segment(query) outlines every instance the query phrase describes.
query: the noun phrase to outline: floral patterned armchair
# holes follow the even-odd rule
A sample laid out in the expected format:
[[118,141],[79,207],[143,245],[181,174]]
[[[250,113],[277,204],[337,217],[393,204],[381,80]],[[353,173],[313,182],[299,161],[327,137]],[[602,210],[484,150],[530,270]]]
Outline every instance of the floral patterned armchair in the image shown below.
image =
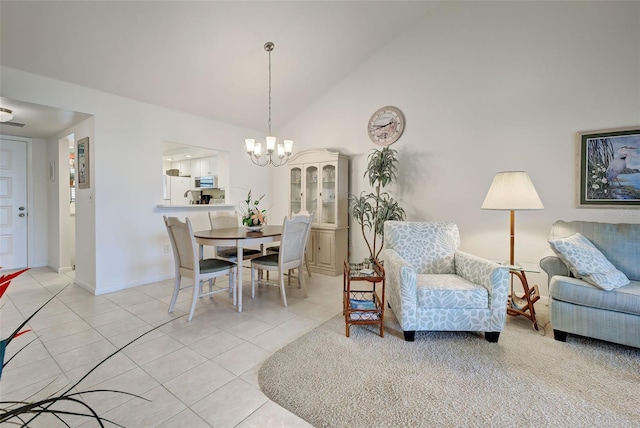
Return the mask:
[[461,240],[457,226],[454,222],[411,222],[387,221],[384,226],[385,238],[385,248],[382,254],[386,275],[387,299],[401,326],[406,341],[414,341],[416,331],[484,331],[486,340],[490,342],[497,342],[505,324],[509,277],[508,269],[488,260],[457,250]]

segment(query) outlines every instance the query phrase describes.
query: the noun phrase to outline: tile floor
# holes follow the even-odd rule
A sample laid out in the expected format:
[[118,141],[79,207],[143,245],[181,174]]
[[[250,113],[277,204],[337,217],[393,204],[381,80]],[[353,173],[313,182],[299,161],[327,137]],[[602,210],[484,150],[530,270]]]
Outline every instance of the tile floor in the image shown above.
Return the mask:
[[[277,287],[260,286],[254,301],[250,296],[250,287],[244,287],[243,313],[236,312],[228,293],[224,292],[200,299],[192,323],[181,317],[147,334],[107,361],[83,380],[76,390],[113,389],[140,395],[149,401],[122,394],[101,392],[82,396],[101,416],[128,427],[310,427],[308,423],[272,402],[261,392],[257,380],[257,373],[262,362],[277,350],[340,312],[342,278],[314,274],[307,281],[310,296],[304,300],[296,284],[287,288],[288,308],[282,307]],[[55,293],[61,292],[37,314],[28,325],[34,331],[17,338],[9,345],[5,361],[24,345],[29,344],[4,370],[0,387],[0,401],[40,397],[67,388],[83,376],[102,359],[133,339],[168,320],[187,313],[192,289],[181,292],[174,314],[167,313],[173,287],[172,279],[105,295],[94,296],[73,283],[73,275],[58,274],[47,268],[36,268],[13,280],[1,302],[0,337],[6,337],[27,317]],[[49,416],[36,419],[30,426],[38,427],[64,426]],[[67,417],[70,426],[92,427],[98,424],[79,417]],[[218,280],[219,287],[227,285],[226,277]],[[244,269],[245,285],[249,278],[249,269]],[[63,408],[77,411],[78,407],[67,405]]]

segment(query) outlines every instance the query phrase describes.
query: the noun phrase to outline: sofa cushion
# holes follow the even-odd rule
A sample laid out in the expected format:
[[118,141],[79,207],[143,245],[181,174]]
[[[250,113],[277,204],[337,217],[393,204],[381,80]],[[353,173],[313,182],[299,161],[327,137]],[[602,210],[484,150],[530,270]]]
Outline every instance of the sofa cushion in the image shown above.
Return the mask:
[[417,291],[417,306],[424,308],[470,309],[485,309],[489,307],[488,298],[488,292],[486,288],[466,280],[459,276],[452,274],[419,274],[416,279]]
[[565,238],[549,239],[549,242],[554,252],[564,261],[575,276],[583,279],[588,282],[605,290],[611,290],[628,284],[629,280],[624,273],[620,271],[612,264],[605,257],[589,240],[580,233],[576,233]]
[[616,289],[615,291],[609,292],[604,291],[588,283],[579,279],[556,275],[552,277],[549,287],[549,292],[552,300],[562,301],[582,306],[591,307],[636,315],[640,315],[640,281],[632,281],[627,285]]
[[553,225],[550,235],[550,239],[566,237],[579,232],[592,242],[615,267],[623,272],[630,280],[640,281],[640,238],[640,224],[624,223],[606,223],[582,221],[575,221],[567,222],[559,219]]

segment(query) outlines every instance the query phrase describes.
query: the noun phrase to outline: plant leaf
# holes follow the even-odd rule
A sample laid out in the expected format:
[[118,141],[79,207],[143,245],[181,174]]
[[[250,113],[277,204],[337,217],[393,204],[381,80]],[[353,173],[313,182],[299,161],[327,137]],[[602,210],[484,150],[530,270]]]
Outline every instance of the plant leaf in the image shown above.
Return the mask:
[[2,297],[10,284],[11,280],[25,272],[31,268],[26,268],[19,271],[15,272],[11,274],[5,275],[0,276],[0,297]]

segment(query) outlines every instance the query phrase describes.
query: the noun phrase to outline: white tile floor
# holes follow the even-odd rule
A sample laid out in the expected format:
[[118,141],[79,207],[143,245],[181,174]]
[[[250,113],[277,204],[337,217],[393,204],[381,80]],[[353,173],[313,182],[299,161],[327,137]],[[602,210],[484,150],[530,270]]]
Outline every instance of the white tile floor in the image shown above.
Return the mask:
[[[303,300],[294,280],[287,290],[288,308],[281,305],[278,287],[261,286],[254,301],[250,296],[250,287],[244,287],[243,312],[239,314],[232,305],[230,296],[224,292],[200,299],[192,323],[181,317],[146,335],[113,357],[82,381],[76,390],[113,389],[140,395],[149,401],[127,395],[104,392],[82,396],[101,416],[128,427],[307,427],[311,425],[270,401],[260,390],[256,376],[261,363],[274,352],[330,318],[341,312],[342,278],[314,274],[307,280],[309,296]],[[58,274],[47,268],[37,268],[29,271],[14,280],[1,302],[0,335],[4,339],[27,317],[55,293],[63,290],[37,314],[28,325],[33,331],[14,340],[9,346],[5,362],[20,348],[33,340],[4,370],[0,386],[0,401],[40,397],[67,388],[83,376],[102,359],[139,335],[172,318],[187,313],[192,290],[182,291],[174,314],[167,313],[173,287],[173,279],[101,296],[94,296],[73,283],[72,275]],[[41,417],[28,426],[54,427],[64,425],[50,417]],[[98,424],[79,417],[65,417],[70,426],[94,427]],[[217,282],[221,287],[227,284],[225,277]],[[249,271],[244,269],[246,285]],[[67,404],[66,409],[80,410]]]

